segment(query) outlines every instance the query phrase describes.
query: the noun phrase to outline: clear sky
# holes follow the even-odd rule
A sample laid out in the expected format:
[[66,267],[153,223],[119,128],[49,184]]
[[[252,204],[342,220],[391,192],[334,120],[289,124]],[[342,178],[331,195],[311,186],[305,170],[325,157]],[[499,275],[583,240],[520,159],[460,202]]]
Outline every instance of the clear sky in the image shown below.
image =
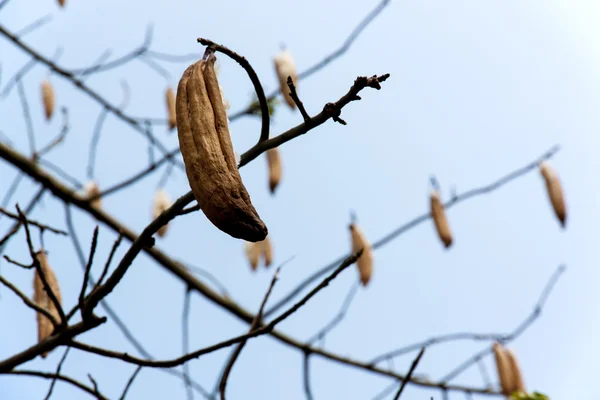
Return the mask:
[[[596,380],[600,330],[596,233],[600,185],[595,174],[599,167],[597,129],[600,122],[600,4],[594,0],[420,1],[392,0],[386,10],[370,25],[343,57],[299,85],[299,94],[311,115],[344,94],[358,75],[392,74],[380,91],[366,90],[341,113],[348,126],[330,122],[281,147],[284,177],[275,197],[269,195],[265,157],[260,157],[241,171],[253,202],[269,228],[277,264],[294,257],[283,270],[272,297],[278,299],[307,275],[349,251],[348,214],[353,209],[366,236],[373,241],[428,209],[429,176],[436,174],[446,200],[454,187],[458,193],[489,182],[532,161],[557,143],[563,148],[551,161],[563,181],[569,213],[566,231],[561,230],[551,210],[540,175],[536,170],[492,193],[458,205],[447,213],[456,240],[449,252],[443,249],[429,220],[376,252],[374,276],[368,288],[360,288],[345,320],[326,340],[325,349],[363,360],[416,341],[451,332],[510,332],[530,313],[549,277],[562,262],[567,265],[539,320],[514,343],[528,389],[546,392],[553,400],[598,398],[590,383]],[[176,54],[203,53],[199,35],[224,44],[248,57],[268,92],[277,87],[272,58],[284,43],[302,71],[336,48],[377,2],[332,0],[229,2],[68,1],[63,11],[53,1],[13,1],[0,11],[0,24],[15,31],[50,12],[52,22],[23,39],[49,58],[62,46],[59,64],[71,68],[86,67],[108,48],[114,58],[141,44],[148,23],[154,23],[154,50]],[[181,355],[181,310],[185,287],[141,254],[109,300],[147,349],[158,359]],[[200,212],[174,221],[166,238],[157,241],[157,246],[176,258],[208,270],[224,283],[236,301],[255,312],[274,270],[249,271],[241,243],[216,230]],[[250,341],[231,373],[228,394],[231,399],[303,399],[301,353],[266,337]],[[137,60],[119,69],[90,77],[86,82],[117,105],[122,100],[121,80],[127,80],[131,97],[127,110],[130,115],[164,117],[164,87],[176,84],[187,63],[162,63],[172,77],[167,80]],[[50,75],[60,105],[69,107],[71,129],[66,142],[48,158],[85,182],[89,143],[100,108],[59,76]],[[100,142],[95,178],[106,188],[147,165],[147,147],[140,135],[109,115]],[[315,399],[371,399],[392,381],[313,357],[311,375]],[[279,328],[302,341],[310,337],[335,314],[358,275],[353,267]],[[0,360],[36,342],[35,316],[5,288],[0,290]],[[191,349],[198,348],[246,331],[248,327],[194,294],[190,322]],[[117,399],[134,367],[72,350],[62,372],[87,382],[86,374],[91,372],[104,394]],[[139,233],[150,220],[151,199],[163,170],[123,192],[104,199],[104,208]],[[74,304],[80,289],[82,273],[69,239],[46,235],[46,244],[67,304]],[[456,342],[428,349],[416,373],[438,380],[486,343]],[[144,369],[129,392],[129,399],[185,398],[185,389],[179,380],[156,370]],[[60,117],[46,124],[39,101],[39,83],[49,72],[39,65],[24,80],[38,143],[45,143],[60,130]],[[0,130],[21,152],[28,152],[26,130],[16,89],[0,102]],[[234,111],[248,105],[253,87],[237,64],[221,56],[220,80]],[[48,380],[0,375],[0,399],[39,399],[47,392]],[[211,390],[228,349],[189,363],[193,378]],[[84,342],[136,353],[111,321],[81,338]],[[256,141],[260,127],[258,118],[242,118],[230,126],[236,152],[241,153]],[[4,38],[0,38],[1,86],[29,59]],[[47,195],[32,217],[64,228],[63,203]],[[274,135],[302,122],[299,114],[281,106],[272,121]],[[1,262],[1,273],[29,294],[32,274]],[[95,221],[74,210],[76,228],[87,251]],[[30,361],[25,368],[53,371],[64,350]],[[165,186],[174,199],[190,190],[183,174],[177,172]],[[96,276],[116,236],[101,228]],[[17,171],[0,161],[0,193],[6,193]],[[440,393],[408,386],[406,399],[441,399]],[[453,382],[481,387],[483,382],[476,366]],[[28,260],[22,235],[5,252],[14,259]],[[56,385],[54,399],[87,397],[65,384]],[[171,149],[177,146],[176,135],[159,126],[154,133]],[[30,181],[22,183],[15,197],[23,204],[37,188]],[[415,355],[411,353],[393,362],[398,371],[404,373]],[[494,382],[493,362],[485,360]],[[450,399],[464,399],[461,393],[450,393]]]

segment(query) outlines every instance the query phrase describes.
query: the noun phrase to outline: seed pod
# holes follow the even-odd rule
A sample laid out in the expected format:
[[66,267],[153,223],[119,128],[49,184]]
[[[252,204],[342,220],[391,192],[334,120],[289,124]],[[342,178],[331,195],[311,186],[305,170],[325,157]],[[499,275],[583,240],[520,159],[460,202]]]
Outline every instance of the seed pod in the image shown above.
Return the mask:
[[170,87],[168,87],[165,92],[168,120],[169,131],[176,127],[176,114],[175,95],[173,89]]
[[64,7],[66,0],[58,0],[59,6]]
[[[173,203],[170,197],[167,192],[163,189],[158,189],[154,196],[152,207],[152,218],[155,219],[164,211],[171,207]],[[157,232],[159,237],[163,237],[166,233],[168,229],[168,223],[159,228]]]
[[511,370],[513,378],[513,386],[511,389],[511,394],[515,392],[520,392],[525,393],[526,391],[521,372],[516,356],[513,350],[507,348],[505,351]]
[[450,247],[453,240],[451,231],[450,230],[443,203],[441,201],[437,192],[433,190],[430,195],[430,207],[432,218],[434,222],[436,230],[440,239],[443,243],[446,248]]
[[261,242],[259,242],[262,246],[262,253],[265,265],[265,267],[269,267],[271,265],[273,257],[273,251],[271,242],[268,236]]
[[55,96],[53,88],[51,84],[48,80],[44,79],[41,84],[41,88],[42,98],[44,109],[46,120],[50,120],[53,114],[55,106]]
[[271,193],[274,193],[281,179],[282,169],[280,155],[278,148],[274,148],[267,150],[266,155],[268,163],[269,171],[269,185]]
[[[42,281],[36,268],[34,276],[34,302],[39,306],[45,309],[54,317],[56,321],[60,322],[60,315],[56,307],[46,292]],[[48,262],[45,251],[36,252],[36,258],[40,264],[40,268],[50,289],[60,304],[62,304],[62,300],[60,290],[57,279],[53,271]],[[38,330],[38,343],[41,342],[51,335],[54,329],[52,322],[45,316],[37,311],[36,315]],[[48,351],[41,354],[42,358],[46,358]]]
[[287,103],[291,109],[295,109],[296,105],[290,94],[290,90],[287,84],[287,79],[290,75],[297,91],[297,74],[295,64],[291,54],[288,49],[277,54],[274,58],[276,72],[278,76],[281,91]]
[[[100,194],[100,191],[98,186],[96,182],[92,181],[89,181],[85,183],[83,188],[86,196],[89,198]],[[102,202],[101,198],[97,198],[97,199],[91,201],[91,206],[95,208],[101,208],[102,206]]]
[[363,248],[363,252],[356,262],[360,277],[363,286],[367,286],[372,276],[373,262],[373,257],[371,247],[359,227],[355,224],[350,224],[349,227],[351,233],[352,251],[354,254]]
[[246,255],[250,264],[252,271],[256,271],[260,259],[261,253],[261,247],[259,244],[260,242],[256,243],[250,242],[245,242],[245,249]]
[[262,241],[267,235],[268,230],[251,203],[250,197],[241,179],[236,163],[224,108],[214,68],[215,57],[213,53],[206,61],[200,60],[187,68],[178,85],[176,100],[176,110],[179,141],[189,183],[199,206],[207,217],[217,228],[233,237],[252,242]]
[[503,345],[497,342],[493,344],[493,351],[495,359],[498,374],[503,394],[507,396],[510,396],[514,390],[515,382],[509,357]]
[[541,174],[545,181],[549,198],[553,207],[554,211],[562,226],[564,228],[566,224],[566,207],[561,183],[556,172],[548,162],[542,161],[539,166]]

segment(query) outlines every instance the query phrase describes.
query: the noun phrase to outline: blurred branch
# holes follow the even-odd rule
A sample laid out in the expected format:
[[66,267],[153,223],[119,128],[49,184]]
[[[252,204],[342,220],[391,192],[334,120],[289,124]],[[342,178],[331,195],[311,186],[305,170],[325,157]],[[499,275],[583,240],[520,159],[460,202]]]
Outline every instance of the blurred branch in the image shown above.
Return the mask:
[[48,379],[54,379],[69,383],[74,386],[84,391],[99,400],[110,400],[100,393],[97,388],[91,388],[74,379],[67,376],[51,373],[38,371],[24,370],[13,370],[9,371],[3,372],[3,374],[11,375],[30,376],[38,377]]
[[407,383],[411,378],[417,366],[425,351],[425,350],[424,346],[420,351],[417,356],[414,360],[406,376],[406,378],[402,383],[399,388],[394,398],[394,400],[398,400],[400,397]]
[[70,350],[70,346],[69,348],[68,345],[61,359],[58,364],[55,374],[55,375],[52,380],[47,394],[45,398],[45,400],[49,400],[52,394],[55,385],[64,363],[65,362]]

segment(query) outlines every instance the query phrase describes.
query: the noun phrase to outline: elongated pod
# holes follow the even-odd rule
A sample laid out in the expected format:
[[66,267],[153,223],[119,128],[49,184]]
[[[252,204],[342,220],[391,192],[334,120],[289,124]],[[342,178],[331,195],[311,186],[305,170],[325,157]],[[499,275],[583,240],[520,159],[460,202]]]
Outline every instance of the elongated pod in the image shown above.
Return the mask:
[[363,248],[363,252],[356,262],[361,282],[363,286],[367,286],[372,276],[373,266],[373,256],[370,244],[369,244],[360,228],[355,224],[350,224],[349,229],[351,233],[351,238],[352,252],[355,253]]
[[261,253],[261,249],[260,242],[256,243],[250,242],[245,242],[245,253],[251,267],[252,271],[256,271],[260,260]]
[[42,99],[46,120],[50,120],[54,112],[55,106],[55,97],[54,90],[51,84],[48,80],[44,79],[41,84],[41,89]]
[[168,126],[170,131],[176,127],[176,114],[175,95],[173,89],[170,87],[168,87],[165,92],[166,105],[167,111]]
[[432,191],[430,195],[430,207],[431,215],[435,225],[436,230],[440,239],[446,248],[452,245],[453,239],[445,211],[444,206],[440,199],[438,194],[436,191]]
[[514,390],[515,382],[509,357],[503,345],[497,342],[492,345],[498,375],[503,394],[506,396],[510,396]]
[[[34,302],[39,306],[45,309],[54,317],[56,321],[60,322],[60,315],[57,308],[48,295],[36,268],[34,276]],[[58,281],[53,271],[48,262],[45,251],[42,250],[36,254],[42,273],[50,289],[60,304],[62,299]],[[38,332],[38,343],[41,342],[51,335],[54,329],[52,322],[43,314],[37,312],[36,317]],[[42,358],[46,358],[48,351],[41,354]]]
[[[167,192],[163,189],[158,189],[155,194],[153,199],[152,208],[152,218],[155,219],[164,211],[171,207],[173,203],[170,197]],[[159,228],[157,233],[159,237],[163,237],[167,232],[169,224],[167,223]]]
[[505,349],[506,356],[509,362],[509,364],[513,378],[513,387],[511,387],[511,393],[518,392],[525,393],[526,391],[520,367],[518,362],[516,356],[515,352],[511,349]]
[[179,141],[189,183],[199,206],[207,217],[217,228],[233,237],[252,242],[262,241],[267,235],[268,230],[251,203],[250,197],[244,186],[236,164],[226,116],[214,68],[215,56],[211,54],[206,61],[201,60],[193,64],[186,69],[178,85],[176,100],[176,110]]
[[565,201],[561,183],[559,178],[556,172],[548,162],[544,161],[539,164],[540,172],[545,181],[548,194],[550,200],[555,213],[562,226],[565,227],[566,223],[567,214]]
[[268,163],[269,171],[269,186],[271,193],[274,193],[281,179],[282,173],[282,168],[280,154],[278,148],[274,148],[267,150],[266,155]]
[[297,91],[297,84],[298,82],[295,64],[291,54],[288,49],[279,53],[274,57],[275,67],[280,85],[280,89],[286,102],[291,109],[295,109],[296,105],[290,94],[290,90],[286,80],[290,75]]
[[273,251],[272,244],[268,235],[260,244],[262,244],[262,254],[264,259],[265,267],[269,267],[271,265],[273,258]]

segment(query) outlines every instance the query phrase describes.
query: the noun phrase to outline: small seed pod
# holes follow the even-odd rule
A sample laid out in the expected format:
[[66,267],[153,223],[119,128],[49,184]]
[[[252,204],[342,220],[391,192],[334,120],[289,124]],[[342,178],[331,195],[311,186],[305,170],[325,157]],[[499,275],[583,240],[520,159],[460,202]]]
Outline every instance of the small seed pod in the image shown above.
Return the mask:
[[[85,183],[83,188],[86,196],[89,198],[96,196],[100,194],[100,191],[98,186],[96,182],[92,181],[89,181]],[[97,198],[91,201],[91,206],[95,208],[101,208],[102,206],[102,202],[101,198]]]
[[263,245],[262,246],[262,253],[265,265],[265,267],[269,267],[271,265],[273,257],[273,251],[271,242],[269,236],[267,236],[262,242],[258,242]]
[[566,207],[561,182],[556,172],[548,162],[542,161],[539,166],[541,174],[545,181],[549,198],[555,213],[563,228],[565,227],[567,214]]
[[246,255],[250,264],[252,271],[256,271],[257,269],[261,254],[261,246],[258,244],[261,242],[245,242],[245,249]]
[[430,195],[430,207],[431,215],[435,225],[436,230],[440,239],[443,243],[446,248],[450,247],[453,241],[452,235],[446,215],[443,203],[441,201],[437,192],[433,190]]
[[47,120],[50,120],[54,112],[55,104],[55,97],[54,90],[51,84],[48,80],[44,79],[41,84],[41,88],[42,100],[43,103],[45,116]]
[[505,349],[506,354],[511,370],[513,378],[513,385],[514,385],[511,389],[511,394],[517,392],[526,393],[526,391],[520,368],[514,351],[510,349]]
[[268,235],[263,241],[255,242],[254,243],[246,242],[245,247],[246,255],[253,271],[257,269],[261,256],[264,261],[265,268],[271,265],[273,257],[273,252],[271,243]]
[[348,226],[351,233],[352,252],[355,253],[363,248],[363,252],[356,262],[361,282],[363,286],[367,286],[372,276],[373,262],[373,256],[371,247],[361,230],[356,224],[353,223]]
[[493,344],[493,351],[497,370],[503,394],[506,396],[509,396],[513,393],[515,385],[515,381],[511,364],[509,357],[503,345],[497,342]]
[[176,111],[179,143],[191,189],[202,211],[217,228],[233,237],[252,242],[263,241],[269,232],[251,202],[250,197],[241,179],[236,162],[228,127],[227,118],[214,68],[215,57],[212,53],[206,61],[201,60],[188,67],[179,82],[176,98]]
[[[45,290],[37,268],[34,275],[34,280],[33,284],[34,288],[34,302],[39,306],[45,309],[54,317],[57,322],[60,322],[60,315],[56,307]],[[36,252],[37,261],[39,262],[42,273],[50,289],[60,304],[62,304],[62,300],[57,278],[49,264],[47,258],[45,251]],[[41,342],[51,335],[54,329],[52,322],[43,314],[37,312],[36,316],[38,331],[38,343]],[[48,351],[41,354],[42,358],[46,358]]]
[[274,193],[281,179],[282,173],[282,168],[280,154],[278,148],[274,148],[267,150],[266,155],[268,163],[269,171],[269,185],[271,193]]
[[[173,203],[170,197],[167,192],[163,189],[158,189],[154,196],[152,207],[152,218],[155,219],[164,211],[171,207]],[[163,237],[166,233],[168,229],[168,223],[159,228],[157,232],[159,237]]]
[[290,94],[290,90],[287,84],[287,79],[290,75],[293,83],[297,91],[297,82],[298,82],[295,64],[291,54],[288,50],[282,51],[274,57],[275,67],[279,82],[281,91],[287,103],[291,109],[295,109],[296,105]]
[[58,0],[59,5],[60,7],[64,7],[66,2],[66,0]]
[[173,89],[170,87],[168,87],[165,92],[166,100],[167,111],[168,121],[169,130],[173,130],[176,126],[176,114],[175,95]]

